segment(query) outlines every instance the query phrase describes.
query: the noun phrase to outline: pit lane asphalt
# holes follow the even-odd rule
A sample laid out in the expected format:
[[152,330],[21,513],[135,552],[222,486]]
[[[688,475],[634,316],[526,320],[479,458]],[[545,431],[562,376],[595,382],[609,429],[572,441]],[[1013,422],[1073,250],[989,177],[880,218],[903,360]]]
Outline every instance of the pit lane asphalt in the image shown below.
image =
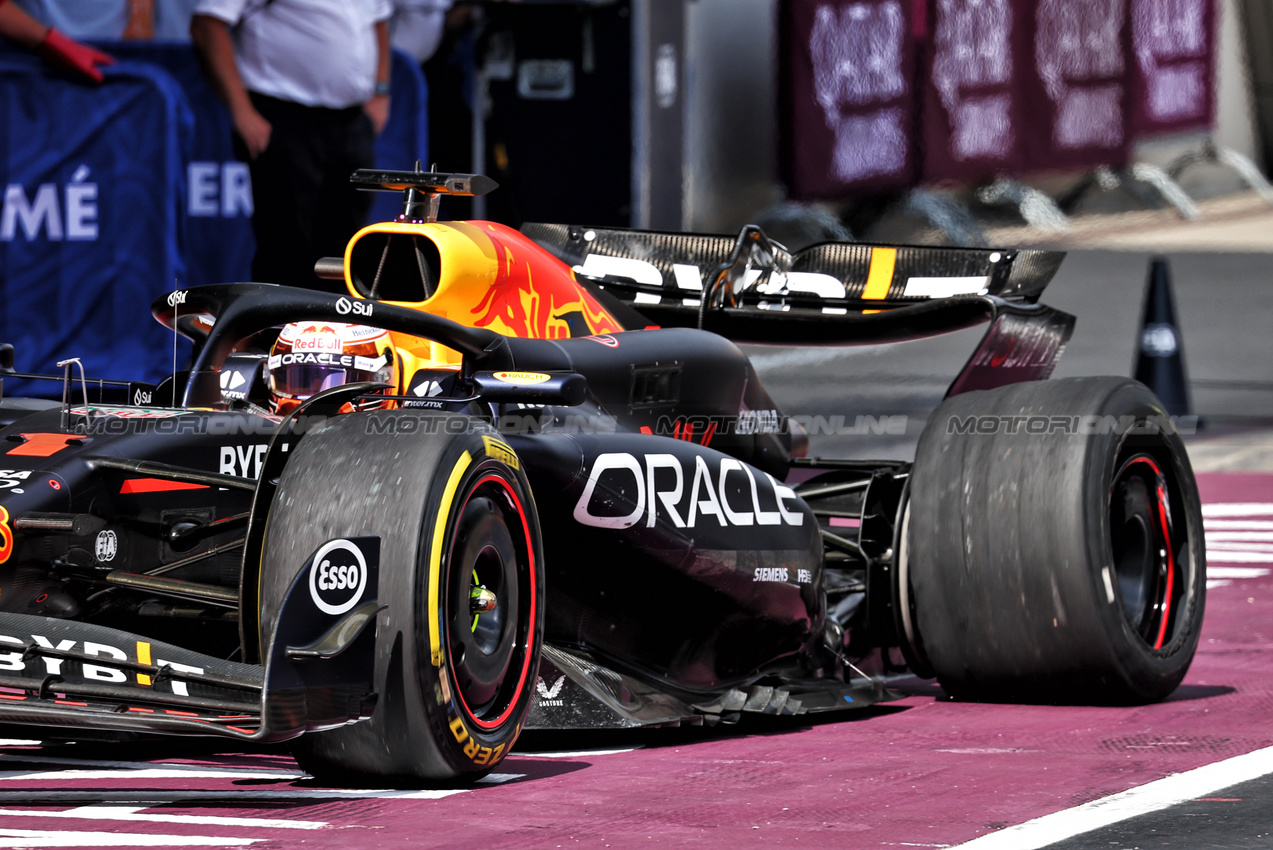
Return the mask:
[[[226,752],[201,743],[42,745],[36,742],[0,744],[0,846],[475,847],[735,846],[942,847],[999,839],[1004,847],[1267,847],[1270,782],[1260,779],[1210,789],[1191,801],[1068,838],[1054,820],[1030,833],[1005,831],[1108,802],[1131,789],[1273,746],[1273,581],[1264,529],[1273,527],[1273,474],[1201,474],[1204,499],[1211,506],[1208,533],[1248,535],[1212,565],[1213,581],[1199,654],[1184,685],[1163,704],[1130,708],[987,706],[949,702],[934,684],[913,680],[899,683],[907,698],[877,709],[816,722],[792,721],[728,730],[668,730],[606,735],[525,735],[491,780],[466,790],[352,791],[318,787],[282,751]],[[1262,429],[1273,413],[1273,369],[1265,337],[1273,290],[1263,256],[1172,256],[1179,317],[1197,405],[1209,423],[1189,444],[1204,468],[1273,469],[1273,442]],[[901,437],[841,439],[822,450],[906,458],[926,414],[975,343],[976,333],[874,351],[757,351],[764,381],[789,411],[913,416]],[[1070,257],[1044,301],[1079,315],[1078,330],[1057,374],[1129,374],[1147,265],[1147,255],[1084,252]],[[933,364],[948,365],[949,375],[935,378]]]
[[[874,709],[818,720],[787,719],[726,729],[597,734],[525,734],[494,776],[472,788],[379,791],[325,788],[304,777],[283,751],[223,752],[213,743],[0,745],[0,846],[156,846],[556,848],[563,847],[966,847],[970,850],[1042,847],[1192,848],[1257,846],[1268,830],[1269,782],[1231,767],[1253,752],[1273,771],[1273,585],[1270,544],[1249,543],[1214,562],[1207,614],[1197,658],[1184,684],[1164,703],[1135,707],[1078,707],[982,705],[949,701],[933,683],[912,679],[896,683],[906,698]],[[1202,474],[1209,534],[1232,535],[1233,523],[1273,525],[1273,474]],[[1187,778],[1183,797],[1158,797],[1142,820],[1124,798],[1171,780],[1174,774]],[[1195,780],[1197,769],[1219,773]]]

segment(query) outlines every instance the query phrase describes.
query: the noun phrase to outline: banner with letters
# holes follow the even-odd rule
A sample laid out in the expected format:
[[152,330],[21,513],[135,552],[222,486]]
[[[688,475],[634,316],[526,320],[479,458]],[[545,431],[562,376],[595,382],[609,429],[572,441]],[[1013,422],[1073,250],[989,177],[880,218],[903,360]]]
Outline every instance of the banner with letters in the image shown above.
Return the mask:
[[1029,53],[1022,9],[1029,4],[1006,0],[931,0],[929,10],[929,38],[926,44],[925,82],[921,121],[924,144],[923,176],[926,181],[987,179],[999,173],[1020,172],[1029,166],[1022,131],[1021,77],[1029,72]]
[[1215,0],[782,0],[780,7],[780,171],[794,199],[828,199],[908,188],[919,182],[975,182],[1051,169],[1075,170],[1127,164],[1134,140],[1162,133],[1210,128],[1214,120]]
[[785,178],[792,197],[799,199],[836,198],[850,189],[885,190],[912,185],[917,174],[917,152],[915,144],[917,48],[913,0],[823,0],[819,2],[788,2],[781,5],[780,28],[782,43],[780,113],[780,145]]
[[172,333],[149,317],[148,303],[185,277],[180,224],[186,201],[183,171],[193,122],[184,98],[170,76],[150,65],[124,61],[106,69],[106,81],[100,86],[83,85],[49,70],[34,56],[9,51],[0,55],[0,333],[0,341],[13,343],[19,371],[54,372],[57,360],[80,356],[88,376],[156,381],[172,370]]
[[1131,59],[1127,0],[1035,0],[1017,3],[1030,49],[1023,56],[1033,66],[1020,76],[1021,126],[1028,170],[1093,168],[1101,165],[1121,167],[1131,159],[1131,137],[1128,126]]
[[1132,100],[1131,127],[1136,136],[1211,128],[1215,119],[1216,8],[1214,0],[1129,0],[1133,57],[1131,82]]

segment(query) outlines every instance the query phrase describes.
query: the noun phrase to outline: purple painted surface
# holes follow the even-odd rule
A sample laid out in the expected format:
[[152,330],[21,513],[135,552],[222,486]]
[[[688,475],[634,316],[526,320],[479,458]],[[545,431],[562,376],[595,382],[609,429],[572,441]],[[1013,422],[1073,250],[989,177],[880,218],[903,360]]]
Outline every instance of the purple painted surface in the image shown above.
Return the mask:
[[[272,754],[220,755],[145,761],[151,751],[123,745],[0,749],[0,844],[28,834],[33,845],[52,845],[52,833],[127,833],[130,845],[255,840],[254,847],[448,847],[811,846],[946,846],[1178,772],[1273,744],[1269,713],[1273,700],[1273,577],[1249,574],[1269,567],[1271,544],[1253,543],[1246,557],[1234,545],[1235,523],[1273,521],[1273,475],[1203,475],[1200,479],[1205,503],[1267,502],[1269,514],[1208,518],[1226,560],[1212,562],[1225,584],[1211,588],[1200,650],[1185,684],[1164,704],[1129,708],[1070,708],[963,704],[946,701],[937,686],[911,679],[906,700],[835,722],[791,726],[779,731],[687,736],[675,730],[641,736],[645,748],[552,757],[522,747],[501,764],[496,782],[431,800],[424,791],[392,796],[332,792],[296,777],[294,761]],[[580,742],[618,750],[637,740],[630,736]],[[576,746],[569,737],[524,744]],[[102,836],[84,835],[82,846],[103,846]]]

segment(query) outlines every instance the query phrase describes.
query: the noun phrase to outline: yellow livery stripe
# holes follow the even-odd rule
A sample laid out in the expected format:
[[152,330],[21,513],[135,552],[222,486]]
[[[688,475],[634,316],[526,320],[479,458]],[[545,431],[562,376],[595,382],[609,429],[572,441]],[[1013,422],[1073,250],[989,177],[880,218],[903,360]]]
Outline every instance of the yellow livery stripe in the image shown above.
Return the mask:
[[467,450],[458,460],[447,481],[439,506],[432,539],[429,563],[430,571],[428,582],[428,600],[427,613],[429,625],[429,639],[431,662],[436,668],[442,666],[443,654],[441,642],[439,612],[439,594],[442,548],[445,536],[447,522],[455,495],[462,477],[473,459]]
[[861,298],[865,300],[883,300],[887,298],[894,274],[897,252],[895,248],[876,247],[872,249],[868,280],[862,294]]
[[[136,641],[136,647],[138,663],[145,665],[153,664],[151,654],[151,643],[144,641]],[[139,685],[151,685],[152,681],[149,675],[138,673],[137,678]]]

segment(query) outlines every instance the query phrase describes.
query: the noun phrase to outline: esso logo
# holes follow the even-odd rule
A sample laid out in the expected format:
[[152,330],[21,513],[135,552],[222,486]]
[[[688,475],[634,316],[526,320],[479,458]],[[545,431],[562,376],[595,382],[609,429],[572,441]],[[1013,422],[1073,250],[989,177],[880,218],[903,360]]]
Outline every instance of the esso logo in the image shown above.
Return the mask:
[[351,314],[365,317],[369,317],[373,314],[374,305],[364,301],[356,301],[342,296],[337,301],[335,306],[337,313],[343,316]]
[[171,307],[175,307],[179,305],[185,305],[188,294],[189,292],[182,290],[171,292],[167,298],[167,304]]
[[317,608],[327,614],[338,615],[348,612],[361,600],[367,586],[367,565],[365,557],[361,550],[349,540],[337,539],[324,544],[314,556],[309,577],[309,587],[312,598]]

